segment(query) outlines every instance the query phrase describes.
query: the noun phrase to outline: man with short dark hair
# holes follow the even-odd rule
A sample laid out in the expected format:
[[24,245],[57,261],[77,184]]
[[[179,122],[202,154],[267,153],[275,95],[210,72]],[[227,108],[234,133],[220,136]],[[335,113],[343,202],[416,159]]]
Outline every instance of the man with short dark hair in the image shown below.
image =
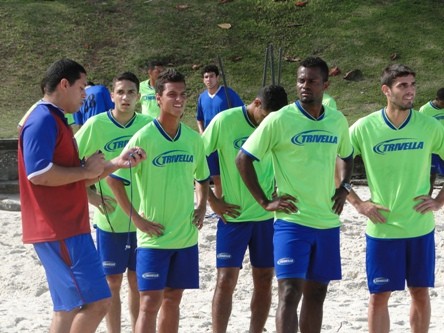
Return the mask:
[[31,112],[21,128],[19,138],[18,161],[20,193],[22,212],[23,242],[33,244],[45,270],[50,291],[54,306],[54,312],[50,332],[93,333],[109,308],[111,294],[91,235],[86,187],[108,174],[122,167],[134,166],[146,156],[138,147],[125,151],[107,163],[102,152],[97,152],[84,160],[80,160],[72,131],[65,119],[65,113],[74,113],[79,109],[85,96],[86,72],[81,65],[71,59],[62,59],[53,63],[48,69],[42,82],[43,99]]
[[[270,112],[276,111],[288,104],[287,94],[281,86],[270,85],[261,88],[256,97],[249,105],[230,109],[216,115],[210,123],[202,135],[207,155],[215,151],[219,152],[223,196],[219,200],[210,188],[209,195],[209,203],[214,212],[220,216],[217,228],[216,249],[217,282],[214,294],[212,309],[212,324],[214,333],[226,332],[232,307],[232,298],[246,250],[249,248],[249,257],[252,265],[253,287],[253,293],[251,301],[251,316],[249,333],[262,332],[267,319],[271,302],[271,295],[272,279],[274,274],[273,253],[273,213],[265,210],[257,203],[242,181],[235,164],[235,158],[242,145],[255,129]],[[262,163],[256,163],[256,169],[260,182],[266,193],[271,196],[274,190],[274,176],[271,157]]]
[[[444,127],[444,88],[441,88],[437,91],[435,99],[430,101],[422,106],[418,111],[437,119]],[[430,189],[429,194],[432,194],[435,181],[438,174],[442,176],[444,175],[444,161],[436,154],[432,154],[432,163],[430,175]]]
[[[120,292],[124,272],[127,271],[128,289],[128,302],[133,332],[139,309],[139,297],[136,274],[136,255],[137,243],[135,226],[129,218],[117,204],[116,208],[110,204],[109,200],[115,201],[111,190],[106,181],[101,180],[95,185],[99,193],[89,193],[89,199],[97,208],[95,209],[93,223],[96,227],[97,247],[105,274],[112,293],[111,307],[106,317],[107,328],[109,333],[120,332],[121,326],[121,305]],[[103,152],[106,159],[117,157],[134,134],[153,119],[149,116],[134,112],[140,96],[139,91],[139,80],[136,75],[130,72],[125,72],[120,74],[113,79],[111,96],[115,107],[107,112],[96,115],[88,119],[75,136],[79,149],[79,154],[81,158],[88,156],[99,150]],[[135,207],[139,206],[140,199],[137,191],[133,191],[132,200]],[[131,187],[127,187],[129,197]],[[96,203],[92,202],[92,198],[96,198]]]
[[153,60],[148,62],[146,70],[148,75],[148,79],[140,83],[140,95],[141,113],[146,114],[152,117],[152,118],[156,118],[160,113],[160,109],[157,103],[156,96],[155,87],[156,81],[159,75],[164,69],[165,65],[162,61],[157,60]]
[[[197,106],[197,111],[196,115],[198,130],[202,134],[212,119],[219,113],[227,109],[244,105],[243,101],[234,90],[229,87],[220,86],[219,81],[219,68],[215,65],[207,65],[201,70],[203,82],[207,89],[199,95]],[[222,194],[221,182],[220,177],[219,158],[216,151],[207,157],[208,164],[211,176],[214,186],[214,193],[219,199]]]
[[[156,98],[161,110],[159,116],[135,134],[126,147],[141,146],[147,153],[147,161],[134,168],[129,176],[118,172],[107,179],[118,202],[126,213],[131,216],[137,228],[138,245],[136,270],[140,297],[140,308],[136,326],[136,333],[155,333],[157,325],[159,332],[173,333],[178,331],[179,325],[181,299],[185,289],[194,289],[199,287],[198,247],[198,231],[202,226],[206,208],[209,173],[202,140],[198,133],[181,122],[186,102],[186,86],[184,76],[172,68],[161,73],[156,82]],[[140,207],[133,207],[124,188],[124,183],[130,183],[134,190],[138,190],[141,199]],[[197,200],[196,208],[194,204],[194,194],[196,190]]]
[[365,168],[372,199],[364,201],[352,190],[347,200],[362,214],[368,217],[366,232],[366,266],[368,285],[370,296],[368,308],[368,324],[370,333],[386,333],[390,331],[390,321],[388,302],[393,291],[405,289],[406,281],[411,297],[410,322],[412,332],[428,332],[431,313],[430,297],[427,289],[434,286],[435,252],[434,232],[435,226],[433,213],[444,205],[444,193],[442,189],[435,199],[429,195],[430,154],[434,153],[444,157],[444,127],[435,120],[412,109],[416,92],[416,74],[411,68],[396,63],[385,68],[381,76],[381,91],[386,97],[387,104],[379,110],[359,119],[350,129],[350,135],[354,150],[354,155],[361,155]]
[[[340,226],[339,215],[342,211],[344,203],[351,187],[349,183],[353,167],[352,150],[348,133],[348,123],[342,113],[322,105],[323,94],[328,85],[328,68],[326,62],[319,58],[310,57],[301,62],[297,72],[297,89],[299,100],[269,115],[246,141],[236,159],[237,166],[246,185],[258,203],[267,211],[275,211],[274,236],[274,260],[278,286],[279,299],[276,317],[276,332],[281,333],[295,333],[300,326],[301,332],[321,332],[323,305],[329,282],[341,278],[339,231]],[[276,178],[277,196],[267,195],[259,183],[252,161],[261,162],[271,153]],[[337,189],[334,182],[335,164],[337,155],[344,159],[341,184]],[[299,322],[297,311],[301,297],[302,301]]]

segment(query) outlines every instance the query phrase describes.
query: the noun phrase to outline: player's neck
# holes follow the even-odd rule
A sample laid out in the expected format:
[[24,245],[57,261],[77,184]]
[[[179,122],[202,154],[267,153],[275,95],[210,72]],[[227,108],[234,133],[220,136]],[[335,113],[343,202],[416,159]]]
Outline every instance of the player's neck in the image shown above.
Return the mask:
[[253,103],[247,106],[246,107],[246,113],[249,120],[256,128],[259,125],[255,119],[254,116],[254,109],[255,105]]
[[219,85],[219,84],[215,85],[214,87],[208,88],[208,92],[210,95],[214,95],[218,90],[220,86]]
[[63,98],[56,92],[53,93],[49,95],[47,94],[45,94],[42,99],[43,100],[52,104],[64,111],[66,114],[66,111],[64,105],[64,98]]
[[157,120],[163,129],[168,135],[171,139],[175,138],[180,125],[180,122],[181,118],[173,117],[172,115],[166,114],[165,114],[161,112],[157,119]]
[[121,112],[116,109],[113,109],[111,113],[112,113],[113,118],[120,124],[122,125],[126,125],[134,116],[135,112]]
[[317,119],[324,113],[324,109],[322,103],[306,103],[300,102],[300,104],[305,111],[309,114],[315,119]]
[[410,113],[410,109],[402,109],[389,104],[385,109],[385,113],[387,117],[394,126],[397,127],[401,126],[405,121],[409,115]]

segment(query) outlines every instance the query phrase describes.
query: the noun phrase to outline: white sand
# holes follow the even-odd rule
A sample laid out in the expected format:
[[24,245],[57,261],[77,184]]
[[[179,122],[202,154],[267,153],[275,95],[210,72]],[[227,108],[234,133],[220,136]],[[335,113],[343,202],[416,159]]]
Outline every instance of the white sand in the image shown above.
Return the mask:
[[[0,333],[21,332],[31,332],[36,333],[47,332],[52,314],[52,306],[43,270],[32,247],[21,243],[21,230],[20,213],[16,212],[0,211],[0,218],[2,229],[0,236]],[[368,293],[365,274],[365,241],[364,234],[365,218],[357,213],[351,206],[347,204],[341,217],[343,222],[341,241],[343,280],[331,282],[324,309],[323,332],[367,332],[367,309]],[[185,291],[181,311],[180,332],[190,333],[211,332],[211,304],[215,282],[215,219],[208,219],[200,235],[200,274],[201,290]],[[430,333],[444,332],[444,271],[443,252],[444,248],[443,221],[443,211],[436,213],[437,228],[436,237],[437,258],[436,265],[436,287],[431,290],[432,314]],[[227,332],[234,333],[248,332],[250,314],[249,309],[252,282],[249,262],[246,259],[234,296],[233,311]],[[391,325],[393,332],[409,332],[409,294],[405,291],[393,293],[390,303]],[[275,283],[272,308],[266,326],[266,332],[275,332],[274,326],[277,292]],[[122,322],[123,332],[130,332],[130,328],[126,303],[126,283],[123,290],[123,318]],[[363,187],[355,187],[361,197],[368,198],[368,188]],[[98,332],[106,332],[104,322],[99,327]]]

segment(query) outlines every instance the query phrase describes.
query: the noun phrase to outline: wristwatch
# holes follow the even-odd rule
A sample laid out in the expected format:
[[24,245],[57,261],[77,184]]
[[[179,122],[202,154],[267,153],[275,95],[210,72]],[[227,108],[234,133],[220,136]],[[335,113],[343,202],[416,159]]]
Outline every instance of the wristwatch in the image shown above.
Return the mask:
[[349,194],[352,189],[352,185],[351,184],[346,182],[342,182],[340,186],[344,188]]

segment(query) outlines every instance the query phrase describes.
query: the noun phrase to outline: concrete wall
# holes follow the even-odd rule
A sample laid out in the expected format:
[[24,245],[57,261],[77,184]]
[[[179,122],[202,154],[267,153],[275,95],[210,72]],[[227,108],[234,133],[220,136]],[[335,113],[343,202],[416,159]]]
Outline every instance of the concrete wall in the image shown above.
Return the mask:
[[0,170],[1,168],[0,177],[0,193],[18,193],[18,181],[17,158],[17,139],[0,139]]

